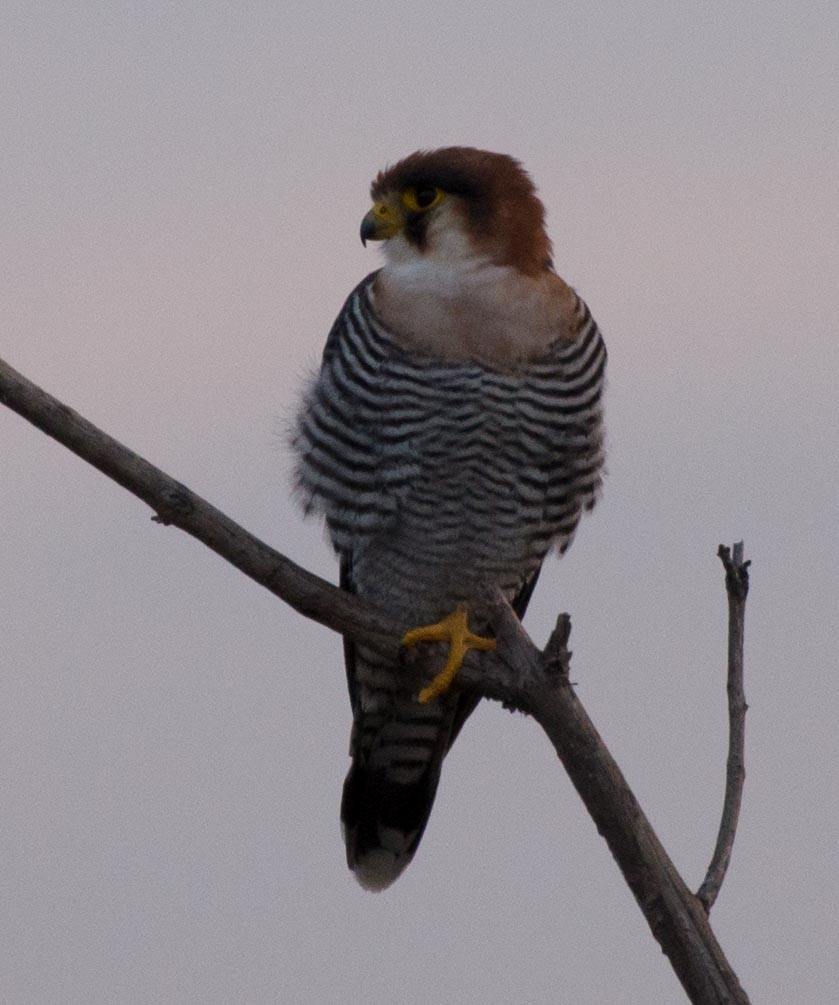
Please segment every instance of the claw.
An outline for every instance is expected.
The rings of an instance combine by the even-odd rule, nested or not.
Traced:
[[[421,704],[428,703],[449,689],[461,666],[466,653],[470,649],[488,651],[496,649],[496,640],[476,635],[469,631],[467,613],[465,607],[459,607],[440,622],[411,630],[402,638],[402,645],[412,647],[421,642],[449,642],[449,655],[445,666],[441,672],[433,678],[429,686],[420,691],[418,699]]]

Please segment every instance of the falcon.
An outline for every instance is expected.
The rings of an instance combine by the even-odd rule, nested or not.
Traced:
[[[398,660],[346,639],[345,660],[353,718],[350,769],[343,788],[341,816],[349,866],[362,886],[375,891],[388,887],[411,861],[426,827],[446,754],[479,698],[458,684],[457,673],[465,651],[495,647],[483,601],[488,587],[499,587],[522,618],[548,550],[566,551],[583,512],[592,508],[599,493],[604,457],[601,401],[607,352],[597,325],[581,297],[555,273],[543,206],[522,164],[506,155],[462,146],[415,152],[377,175],[371,186],[372,206],[361,222],[361,240],[382,242],[384,266],[366,277],[349,296],[328,336],[319,372],[304,397],[293,432],[297,492],[305,511],[321,514],[340,562],[340,585],[376,605],[405,632]]]

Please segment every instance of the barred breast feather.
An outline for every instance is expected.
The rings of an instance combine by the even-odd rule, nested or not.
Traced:
[[[585,303],[577,295],[567,337],[557,339],[538,357],[505,372],[474,362],[451,364],[401,348],[377,316],[374,272],[348,298],[329,336],[320,370],[299,413],[294,440],[298,492],[306,510],[322,513],[342,566],[342,585],[377,604],[406,629],[440,619],[457,605],[477,598],[484,583],[498,584],[522,615],[543,559],[551,547],[567,549],[583,512],[595,505],[603,466],[602,394],[607,353],[600,332]],[[363,884],[375,889],[388,885],[411,858],[427,821],[443,757],[475,701],[457,690],[425,706],[416,703],[417,681],[409,659],[398,666],[386,665],[364,646],[346,645],[347,671],[353,708],[352,767],[345,786],[342,812],[350,864]]]

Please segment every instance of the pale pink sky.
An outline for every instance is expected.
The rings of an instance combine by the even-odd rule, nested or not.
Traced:
[[[3,203],[0,356],[303,564],[333,578],[337,572],[318,525],[303,522],[290,501],[283,431],[345,294],[379,259],[357,239],[374,171],[416,148],[462,142],[515,154],[531,169],[547,207],[559,270],[587,299],[610,344],[609,475],[603,500],[563,562],[549,561],[526,624],[542,643],[559,608],[573,612],[574,675],[582,699],[689,884],[700,883],[717,830],[725,762],[725,601],[716,545],[743,537],[754,565],[747,629],[748,774],[741,828],[713,925],[753,1001],[770,1005],[833,1002],[839,975],[839,757],[837,654],[839,427],[839,230],[837,101],[839,14],[830,2],[635,3],[569,11],[552,4],[312,3],[5,4],[0,17],[0,195]],[[608,853],[536,726],[487,704],[473,717],[446,763],[436,808],[416,861],[391,892],[372,897],[346,871],[337,815],[351,723],[338,638],[296,616],[186,536],[153,524],[141,504],[11,414],[0,412],[0,669],[0,999],[11,1002],[188,1001],[669,1005],[683,996]]]

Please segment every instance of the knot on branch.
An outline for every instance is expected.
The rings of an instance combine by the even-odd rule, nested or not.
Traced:
[[[151,517],[153,521],[165,526],[177,525],[192,515],[195,509],[192,493],[184,486],[177,484],[171,488],[166,487],[160,494],[160,498],[156,506],[156,513]]]
[[[560,614],[544,651],[540,651],[529,637],[512,607],[498,588],[487,590],[485,601],[498,645],[494,653],[469,654],[461,672],[461,682],[486,697],[500,702],[505,709],[533,715],[531,704],[533,694],[546,686],[570,686],[569,674],[571,653],[567,646],[572,627],[569,614]]]

